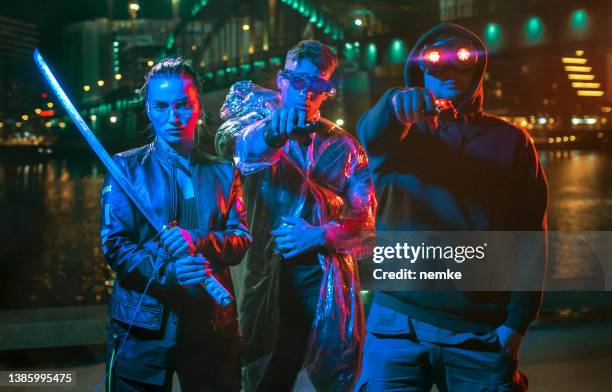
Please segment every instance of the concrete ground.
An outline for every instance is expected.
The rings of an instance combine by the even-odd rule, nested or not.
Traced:
[[[65,388],[21,388],[16,391],[95,391],[104,376],[104,353],[105,329],[108,321],[104,305],[88,307],[43,309],[0,312],[0,369],[76,369],[77,386]],[[521,351],[520,368],[528,377],[531,392],[570,392],[612,391],[612,319],[606,317],[593,321],[585,321],[588,317],[562,320],[545,317],[549,321],[531,328],[526,337]],[[180,391],[175,377],[174,391]],[[0,387],[0,391],[9,389]]]
[[[612,391],[612,320],[567,325],[540,326],[531,329],[524,342],[521,354],[521,370],[528,376],[530,390],[536,392],[587,392]],[[77,370],[77,387],[53,389],[59,391],[94,391],[104,376],[104,363],[94,363],[94,364],[66,368]],[[48,391],[53,390],[48,388],[21,388],[17,391]],[[173,391],[180,391],[176,377]]]

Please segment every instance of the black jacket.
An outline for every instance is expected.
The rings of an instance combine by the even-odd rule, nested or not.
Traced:
[[[102,251],[108,263],[117,274],[109,305],[110,317],[146,329],[157,330],[161,328],[165,305],[177,307],[195,297],[177,284],[174,260],[167,257],[164,251],[159,249],[154,229],[132,203],[112,176],[108,175],[102,189],[101,228]],[[232,287],[228,266],[239,263],[252,241],[246,225],[246,213],[243,207],[241,183],[231,164],[218,162],[196,149],[192,152],[189,170],[193,183],[196,200],[199,230],[189,230],[196,240],[197,251],[210,260],[216,276],[223,285],[231,291]],[[178,193],[176,175],[179,164],[176,156],[156,140],[151,144],[115,155],[114,160],[120,166],[143,200],[150,205],[161,220],[169,223],[176,218]],[[235,321],[235,306],[224,309],[217,305],[201,288],[197,286],[195,296],[206,298],[213,303],[212,322],[214,327],[222,327]],[[148,280],[153,276],[153,280],[136,313],[136,308]]]
[[[423,86],[423,74],[414,58],[425,44],[451,34],[466,37],[482,50],[482,54],[476,68],[473,86],[460,102],[455,102],[458,118],[440,118],[439,130],[430,129],[425,122],[414,124],[404,137],[404,125],[397,122],[390,99],[396,89],[388,90],[372,108],[361,117],[358,126],[358,136],[368,154],[378,202],[377,230],[502,231],[546,231],[547,186],[544,172],[531,138],[523,129],[482,111],[482,85],[486,62],[486,50],[479,38],[467,30],[452,24],[441,24],[428,31],[415,46],[406,62],[405,77],[406,87]],[[375,295],[375,301],[410,314],[417,318],[441,327],[456,330],[486,331],[503,324],[523,333],[537,314],[541,299],[541,292],[500,292],[496,293],[454,292],[380,292]],[[536,246],[518,250],[518,259],[543,272],[546,256],[546,235]]]

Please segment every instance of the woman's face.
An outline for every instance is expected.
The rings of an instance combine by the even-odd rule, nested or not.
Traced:
[[[149,80],[147,91],[147,113],[157,136],[170,145],[189,143],[193,143],[194,136],[201,110],[198,98],[198,89],[190,76],[172,76],[154,77]]]

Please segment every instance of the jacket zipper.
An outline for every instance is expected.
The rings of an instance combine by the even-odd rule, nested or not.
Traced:
[[[196,205],[196,228],[200,228],[201,212],[201,208],[200,203],[199,192],[197,183],[196,178],[196,174],[194,169],[190,161],[189,167],[188,167],[194,192],[195,201]],[[216,331],[216,324],[215,319],[214,304],[212,298],[207,294],[208,305],[208,309],[210,326],[212,331]]]

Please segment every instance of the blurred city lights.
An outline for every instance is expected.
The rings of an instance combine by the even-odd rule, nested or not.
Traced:
[[[354,20],[354,24],[359,27],[363,25],[363,21],[359,18],[357,18]]]
[[[485,28],[484,39],[488,46],[493,49],[497,48],[501,40],[501,30],[499,24],[495,23],[488,23]]]
[[[131,2],[128,7],[129,7],[129,10],[135,12],[139,11],[140,7],[138,3],[134,2]]]
[[[148,60],[147,63],[148,66],[151,67],[154,65],[154,61],[152,60]]]
[[[575,53],[576,56],[582,56],[584,55],[584,51],[582,50],[576,50]]]
[[[110,122],[114,124],[115,123],[117,122],[117,117],[115,116],[111,116],[109,120],[110,120]]]
[[[563,57],[561,61],[565,64],[585,64],[587,63],[587,59],[585,58],[577,58],[567,57]]]
[[[344,119],[340,118],[335,121],[335,123],[339,126],[343,126],[345,122],[344,123]]]
[[[565,66],[564,69],[569,72],[582,72],[586,73],[591,72],[592,68],[593,67],[587,66]]]
[[[525,30],[526,36],[528,41],[532,43],[536,43],[540,41],[543,35],[544,29],[542,21],[539,17],[535,16],[531,16],[527,21],[525,25]]]
[[[576,32],[582,32],[588,28],[588,17],[587,12],[583,9],[577,9],[572,13],[571,18],[571,25],[572,29]]]
[[[91,121],[95,121],[97,118],[97,116],[93,114],[91,116],[90,114],[90,119]]]
[[[598,90],[578,90],[577,93],[578,96],[588,96],[599,97],[604,95],[604,91]]]
[[[21,116],[22,120],[27,121],[29,118],[29,116],[25,114]]]
[[[16,122],[15,125],[16,127],[20,128],[22,126],[22,122]]]
[[[37,108],[33,111],[37,114],[40,114],[42,110],[39,108]]]
[[[53,108],[53,106],[54,106],[52,102],[47,102],[47,104],[46,104],[48,108]]]
[[[122,77],[123,76],[119,73],[116,73],[118,74],[114,74],[116,75],[114,76],[116,80],[120,80]]]
[[[250,25],[248,24],[243,24],[242,26],[242,30],[247,31],[251,30],[250,29]]]
[[[568,79],[573,80],[594,80],[595,76],[591,74],[568,74]]]
[[[601,84],[602,83],[590,82],[572,82],[571,85],[575,88],[600,88]]]
[[[88,91],[90,90],[90,86],[88,85],[84,85],[83,88],[83,90],[87,92]]]
[[[98,80],[97,83],[97,85],[101,87],[104,86],[104,81],[102,80]]]

